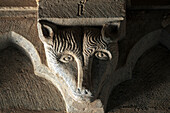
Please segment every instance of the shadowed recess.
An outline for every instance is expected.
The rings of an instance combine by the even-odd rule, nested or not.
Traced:
[[[65,111],[65,104],[60,93],[51,83],[46,80],[35,75],[33,71],[33,67],[30,60],[23,54],[15,48],[13,47],[8,47],[8,48],[1,51],[0,54],[0,111],[10,110],[12,109],[19,112],[23,110],[24,112],[26,111],[28,112],[32,110],[47,111],[51,112],[52,113],[51,111],[57,112],[61,112]]]
[[[168,49],[161,45],[156,45],[158,46],[153,47],[144,53],[138,61],[133,71],[133,75],[132,79],[124,82],[120,84],[115,88],[113,90],[111,94],[108,102],[107,111],[114,111],[118,110],[124,112],[129,110],[133,111],[136,110],[140,112],[141,113],[148,110],[150,112],[152,109],[154,113],[158,110],[161,112],[167,111],[167,113],[170,109],[169,110],[170,102],[169,104],[170,98],[170,52]]]
[[[132,5],[143,6],[152,6],[156,5],[159,6],[166,5],[170,5],[170,1],[168,0],[131,0]]]

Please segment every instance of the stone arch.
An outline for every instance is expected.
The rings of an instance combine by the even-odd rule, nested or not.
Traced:
[[[52,83],[53,87],[54,86],[58,89],[61,94],[63,99],[65,100],[65,98],[63,98],[64,93],[63,95],[61,91],[62,86],[59,81],[60,79],[49,70],[47,66],[41,63],[41,60],[39,55],[36,49],[32,43],[24,37],[19,34],[15,33],[17,32],[10,31],[12,32],[8,32],[2,35],[0,35],[0,50],[6,49],[8,46],[12,46],[16,48],[27,56],[30,60],[33,66],[33,68],[35,75],[36,75],[47,80],[47,81]],[[64,104],[65,106],[65,103]]]
[[[33,65],[35,71],[41,64],[41,61],[39,55],[37,51],[33,45],[32,43],[22,36],[12,31],[10,32],[9,32],[1,36],[0,37],[0,50],[1,50],[11,45],[15,46],[17,48],[23,52],[30,58]]]
[[[11,45],[22,51],[22,52],[26,54],[26,55],[31,61],[33,65],[34,71],[34,73],[38,76],[42,77],[52,82],[53,84],[54,82],[55,87],[56,87],[60,90],[62,89],[60,88],[62,87],[58,87],[58,84],[60,85],[59,86],[63,86],[59,83],[59,80],[61,78],[56,77],[48,68],[48,67],[41,63],[41,60],[39,55],[37,51],[32,43],[22,36],[18,34],[13,31],[6,33],[5,34],[0,36],[0,50],[2,50],[6,48]]]
[[[170,50],[170,33],[167,32],[163,29],[159,29],[157,30],[156,30],[147,34],[139,40],[131,50],[129,53],[128,58],[127,56],[126,66],[130,72],[132,72],[134,68],[136,63],[138,60],[143,54],[145,52],[152,47],[160,43],[166,47]],[[132,76],[132,74],[129,75]]]
[[[34,71],[35,74],[40,77],[44,78],[53,84],[60,92],[65,102],[66,102],[66,99],[64,95],[66,95],[66,93],[64,92],[62,92],[63,87],[65,84],[63,83],[63,79],[60,77],[59,77],[51,72],[47,66],[41,63],[41,60],[39,55],[37,51],[32,43],[22,36],[12,31],[11,32],[5,33],[6,34],[0,36],[0,50],[4,49],[9,46],[11,45],[17,48],[26,54],[30,59],[33,65]],[[68,103],[65,103],[67,107],[70,107],[66,104]],[[72,97],[68,96],[67,99]]]
[[[167,48],[169,51],[170,49],[170,33],[163,29],[159,29],[157,30],[156,30],[147,34],[138,41],[133,47],[130,51],[126,61],[126,63],[123,67],[119,68],[115,71],[114,76],[111,78],[115,80],[116,81],[112,84],[111,89],[113,90],[112,92],[117,91],[119,91],[119,89],[121,85],[120,83],[129,83],[128,80],[131,81],[130,79],[132,79],[132,73],[136,65],[136,64],[139,60],[139,58],[141,58],[143,54],[153,47],[154,47],[160,44]],[[110,95],[108,100],[111,100],[111,95]],[[108,110],[108,109],[110,106],[108,105],[106,110]],[[115,94],[117,95],[118,93],[116,92]],[[125,86],[127,85],[123,85],[123,87]],[[116,95],[112,96],[115,97],[115,96]],[[110,104],[110,102],[107,103]],[[132,86],[127,86],[130,87]],[[112,94],[111,92],[110,93],[111,94]],[[111,104],[113,104],[112,102]]]

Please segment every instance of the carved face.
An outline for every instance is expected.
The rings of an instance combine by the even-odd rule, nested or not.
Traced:
[[[111,26],[105,25],[104,27],[100,26],[96,27],[78,26],[61,26],[45,21],[40,21],[39,28],[39,36],[44,45],[48,66],[56,75],[62,77],[62,78],[66,84],[65,88],[69,94],[73,97],[74,100],[79,101],[91,101],[99,96],[100,92],[107,82],[107,79],[109,79],[109,76],[114,76],[110,73],[115,70],[117,62],[118,55],[117,40],[118,34],[119,34],[117,30],[118,26],[117,25]]]

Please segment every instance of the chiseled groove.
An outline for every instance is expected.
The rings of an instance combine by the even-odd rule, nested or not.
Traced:
[[[68,32],[65,32],[65,36],[63,37],[64,40],[63,40],[63,43],[64,43],[64,48],[63,49],[63,51],[66,50],[66,46],[70,45],[68,43],[67,37],[68,37]],[[65,40],[65,41],[64,41]]]
[[[88,39],[86,42],[85,51],[86,55],[88,56],[92,53],[94,49],[92,47],[91,49],[88,43]],[[88,38],[87,36],[86,38]]]
[[[87,48],[86,43],[86,34],[84,34],[83,41],[84,42],[83,45],[83,51],[85,55],[86,53],[86,49],[84,48]]]
[[[78,53],[79,51],[78,45],[77,44],[75,40],[75,38],[73,33],[74,32],[70,30],[66,31],[68,30],[64,31],[59,31],[56,35],[55,39],[54,40],[54,45],[55,47],[54,48],[57,53],[60,53],[66,50],[71,51],[75,53]]]
[[[70,36],[68,36],[69,40],[69,45],[68,43],[69,47],[69,50],[73,51],[72,50],[72,40]]]
[[[61,45],[61,50],[58,52],[63,52],[64,51],[63,48],[64,47],[66,43],[63,41],[60,42],[62,46]],[[61,40],[65,38],[66,34],[65,33],[67,32],[63,31],[65,32],[62,32],[62,35]]]
[[[62,39],[62,43],[61,52],[63,52],[65,48],[66,43],[65,40],[65,39],[67,35],[66,36],[66,32],[64,32],[64,37],[62,37],[61,41]]]
[[[59,35],[57,34],[55,38],[58,38],[56,39],[55,39],[56,45],[55,50],[58,51],[59,41],[58,42],[59,38]]]
[[[69,45],[69,37],[67,35],[66,39],[65,43],[66,41],[66,45],[65,50],[70,50],[68,49]]]
[[[59,31],[56,37],[55,38],[55,48],[58,53],[59,51],[59,53],[64,51],[65,50],[69,50],[75,53],[78,53],[79,51],[79,49],[75,39],[76,37],[75,38],[75,33],[73,31],[69,30],[67,32],[67,30],[65,31]],[[103,38],[105,38],[100,35],[101,34],[97,32],[93,32],[92,30],[87,30],[84,35],[84,39],[83,48],[84,53],[89,56],[90,54],[94,52],[94,50],[101,49],[103,49],[107,47],[107,45]]]
[[[69,36],[69,33],[65,31],[65,36],[62,38],[66,41],[62,43],[64,43],[64,48],[62,49],[66,50],[66,48],[69,44],[68,41],[70,41],[66,38]]]
[[[62,34],[60,32],[60,36],[58,42],[59,40],[58,52],[61,52],[62,41],[61,43]]]
[[[98,41],[99,42],[101,42],[101,46],[103,47],[107,47],[107,45],[103,38],[105,37],[99,36]]]
[[[83,51],[85,55],[88,55],[89,52],[87,48],[88,48],[87,45],[87,34],[85,32],[83,42],[84,42],[83,45]]]
[[[74,45],[75,44],[76,44],[74,40],[74,37],[70,36],[70,32],[68,35],[70,37],[71,45],[71,49],[69,50],[74,51],[72,50],[76,49]]]
[[[59,52],[59,46],[60,42],[59,41],[60,36],[59,33],[55,39],[57,43],[56,50],[56,52]],[[56,38],[57,38],[57,39],[56,40]]]
[[[87,33],[84,38],[85,41],[83,42],[85,42],[83,48],[84,46],[84,51],[87,56],[89,56],[92,51],[92,49],[91,51],[88,47],[88,38]]]
[[[93,46],[97,44],[95,44],[96,40],[95,42],[95,36],[91,35],[92,36],[88,36],[88,39],[89,45]]]
[[[84,42],[83,49],[84,53],[88,56],[92,53],[95,51],[93,50],[102,49],[103,49],[107,47],[107,43],[105,42],[103,38],[105,37],[103,37],[97,32],[90,31],[86,31],[84,37]]]
[[[79,51],[78,46],[75,40],[73,33],[71,32],[70,34],[73,40],[74,45],[73,43],[74,47],[75,45],[74,50],[74,51],[77,55]]]

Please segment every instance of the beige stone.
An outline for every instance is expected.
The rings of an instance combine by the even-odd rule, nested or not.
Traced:
[[[1,0],[0,3],[0,7],[36,7],[37,6],[36,1],[37,0]]]

